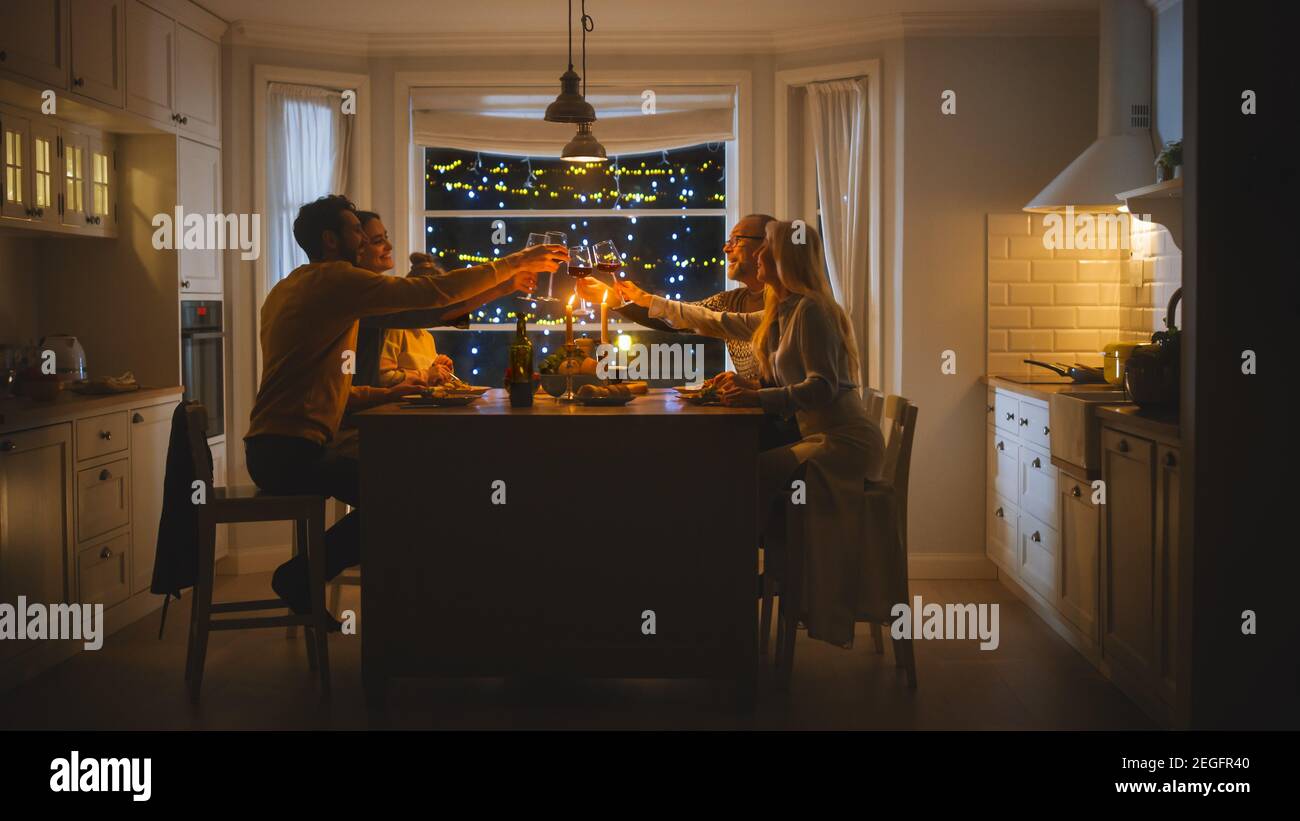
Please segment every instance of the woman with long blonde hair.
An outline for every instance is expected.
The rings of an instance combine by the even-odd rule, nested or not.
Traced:
[[[759,463],[761,500],[764,505],[790,500],[791,480],[803,467],[805,509],[800,510],[803,546],[807,553],[808,635],[847,647],[852,641],[854,620],[864,607],[861,587],[863,544],[867,538],[863,483],[880,479],[886,451],[880,429],[867,415],[859,394],[859,363],[856,340],[846,313],[834,300],[823,265],[820,236],[810,225],[773,221],[766,226],[766,238],[758,253],[758,277],[766,287],[764,310],[751,313],[724,313],[651,295],[629,283],[619,283],[625,299],[649,307],[649,315],[706,336],[751,339],[762,377],[758,383],[730,373],[721,379],[723,403],[734,406],[756,406],[771,414],[796,417],[802,438],[795,443],[762,452]],[[780,540],[771,525],[765,525],[765,545]],[[886,602],[872,602],[865,606],[873,611]]]

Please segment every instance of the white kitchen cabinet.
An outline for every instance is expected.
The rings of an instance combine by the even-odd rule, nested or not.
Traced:
[[[70,13],[70,38],[71,92],[119,108],[123,107],[125,99],[125,16],[124,0],[71,0]]]
[[[1006,500],[1017,502],[1019,497],[1019,459],[1018,452],[1019,446],[1016,440],[1008,437],[995,429],[989,433],[988,474],[988,483],[990,488]]]
[[[92,226],[95,233],[112,234],[116,231],[117,192],[116,181],[115,155],[113,149],[113,142],[110,137],[90,136],[87,142],[87,154],[89,165],[86,182],[87,186],[86,197],[88,224]]]
[[[1097,641],[1097,619],[1100,533],[1100,506],[1092,503],[1091,483],[1060,470],[1057,475],[1058,501],[1061,525],[1060,529],[1058,579],[1056,602],[1061,613],[1090,640]]]
[[[177,126],[180,132],[210,142],[220,142],[220,49],[217,43],[177,22],[175,30],[175,99],[174,104]]]
[[[44,226],[59,225],[61,220],[58,204],[62,184],[61,175],[61,157],[59,153],[60,138],[58,126],[36,120],[31,125],[31,198],[32,209],[28,219]]]
[[[122,532],[106,536],[79,546],[76,562],[77,600],[89,604],[101,604],[106,608],[119,604],[130,597],[129,561],[130,557],[130,532]]]
[[[1022,399],[1019,404],[1019,420],[1020,429],[1019,436],[1023,442],[1050,453],[1050,437],[1049,410],[1046,404],[1026,399]]]
[[[0,214],[6,217],[25,219],[32,217],[31,188],[32,161],[31,156],[31,123],[29,119],[7,112],[0,112],[0,131],[3,137],[3,160],[4,164],[3,203],[0,207]]]
[[[88,133],[70,129],[63,129],[60,134],[63,156],[61,164],[62,173],[61,196],[61,225],[85,229],[91,225],[87,204],[87,175],[89,144],[90,138]]]
[[[177,170],[178,202],[186,214],[221,214],[221,155],[219,149],[182,137],[177,140]],[[217,248],[177,250],[181,291],[188,294],[222,295],[223,279],[221,265],[221,253]],[[176,226],[178,234],[182,228]]]
[[[76,481],[77,537],[79,541],[94,539],[110,531],[127,525],[130,520],[130,481],[129,459],[125,458],[78,471]]]
[[[1154,680],[1158,666],[1157,624],[1154,605],[1157,576],[1155,529],[1155,447],[1151,441],[1109,428],[1102,428],[1103,476],[1107,489],[1103,558],[1102,613],[1101,637],[1104,657],[1144,680]]]
[[[1057,530],[1036,517],[1021,510],[1018,527],[1017,574],[1022,581],[1049,602],[1055,602],[1058,576],[1059,542]]]
[[[71,426],[65,423],[14,433],[0,434],[0,601],[13,604],[21,594],[32,602],[53,603],[65,601],[67,597],[67,565],[72,536],[71,510],[72,438]],[[0,641],[0,661],[8,660],[29,647],[33,642]]]
[[[1057,528],[1059,522],[1056,481],[1057,469],[1051,463],[1049,454],[1029,445],[1021,444],[1019,448],[1019,462],[1018,503],[1022,511],[1031,514],[1049,527]]]
[[[175,127],[173,115],[175,26],[171,18],[136,0],[126,0],[126,108],[166,127]]]
[[[148,590],[151,583],[156,554],[157,537],[162,509],[167,451],[169,442],[172,416],[177,402],[164,403],[130,410],[131,494],[132,547],[130,593],[135,594]]]
[[[57,89],[68,89],[69,61],[69,0],[3,0],[0,4],[0,68]]]
[[[988,494],[988,509],[986,515],[986,548],[988,556],[1001,569],[1013,577],[1019,574],[1017,556],[1019,511],[1014,505],[990,490]]]
[[[1019,401],[1015,396],[1003,391],[996,391],[994,401],[994,425],[1011,436],[1018,436],[1019,430],[1018,416],[1019,412]]]

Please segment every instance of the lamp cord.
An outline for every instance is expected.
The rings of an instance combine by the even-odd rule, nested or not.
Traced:
[[[586,93],[586,78],[587,74],[585,45],[587,32],[594,30],[594,20],[586,13],[585,6],[585,0],[581,0],[581,20],[583,32],[582,37],[582,64],[583,94],[584,100]]]

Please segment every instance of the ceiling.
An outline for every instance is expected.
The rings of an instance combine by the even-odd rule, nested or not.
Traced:
[[[785,30],[827,26],[896,13],[1061,11],[1096,10],[1097,0],[796,0],[587,0],[587,11],[594,19],[597,32],[633,34],[637,32],[726,31],[777,33]],[[369,34],[455,33],[506,32],[563,32],[565,27],[566,0],[366,0],[193,0],[227,22],[242,21]]]

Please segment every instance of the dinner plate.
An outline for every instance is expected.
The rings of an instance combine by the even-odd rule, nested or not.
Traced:
[[[620,406],[625,405],[634,399],[635,395],[627,396],[593,397],[581,398],[578,399],[579,403],[589,406]]]
[[[459,394],[439,397],[414,394],[402,397],[409,407],[424,407],[428,406],[439,407],[464,406],[470,404],[479,398],[477,394]]]

